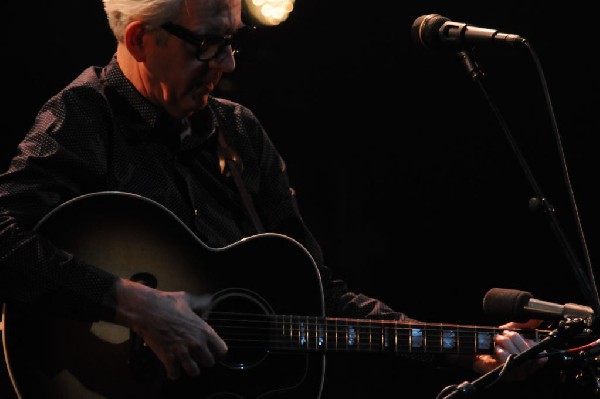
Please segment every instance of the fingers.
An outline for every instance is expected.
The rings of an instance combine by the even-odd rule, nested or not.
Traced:
[[[531,347],[531,343],[527,340],[520,334],[514,331],[509,330],[505,330],[502,334],[496,336],[494,340],[496,344],[495,348],[498,359],[502,361],[506,360],[510,354],[517,354],[523,352],[527,350]]]
[[[174,365],[169,364],[167,367],[167,378],[174,379],[180,378],[182,369],[187,376],[194,377],[200,375],[202,367],[213,367],[216,363],[217,359],[224,358],[228,350],[227,344],[219,336],[210,325],[201,319],[201,327],[196,330],[198,334],[181,343],[174,351],[173,361]]]
[[[535,328],[541,324],[542,320],[530,320],[525,323],[520,323],[510,322],[499,327],[505,330],[494,337],[494,351],[493,356],[489,355],[477,355],[473,364],[473,368],[480,373],[486,373],[507,362],[511,362],[510,357],[518,355],[529,350],[538,343],[534,341],[526,338],[518,332],[514,330]],[[508,380],[523,380],[527,375],[536,370],[549,360],[545,357],[541,357],[536,360],[526,361],[518,366],[510,369],[507,376],[503,376]]]
[[[188,350],[186,346],[181,346],[174,350],[168,355],[160,360],[162,361],[165,367],[167,378],[174,380],[178,379],[182,376],[182,372],[186,375],[190,377],[198,376],[201,372],[200,366],[205,367],[212,367],[215,363],[215,358],[205,345],[201,346],[197,346],[191,350]]]
[[[509,330],[505,330],[502,334],[498,335],[494,338],[495,345],[494,352],[495,357],[498,362],[503,363],[508,362],[511,355],[518,355],[530,349],[538,343],[525,338],[520,334],[514,331]],[[543,358],[539,358],[535,361],[527,361],[514,369],[512,369],[508,378],[510,380],[523,380],[527,375],[536,370],[548,360],[544,356]]]
[[[205,333],[207,344],[217,358],[221,358],[225,356],[228,350],[227,344],[208,323],[203,322],[203,329]],[[213,296],[208,294],[200,295],[193,295],[186,292],[186,299],[191,309],[197,314],[201,316],[209,316],[205,313],[209,311],[212,305]],[[206,355],[206,350],[200,346],[200,355],[204,362],[207,362],[206,366],[213,366],[215,361],[212,353],[209,352],[210,358]]]
[[[207,345],[206,345],[195,348],[196,358],[204,367],[211,367],[215,365],[215,358],[213,354],[209,349]]]
[[[222,358],[226,355],[228,351],[228,347],[226,343],[216,332],[209,324],[205,323],[205,328],[207,331],[206,336],[207,340],[207,344],[211,350],[217,358]],[[213,363],[214,365],[214,358]]]
[[[162,354],[157,353],[157,356],[163,364],[165,368],[166,374],[168,379],[173,380],[180,378],[181,374],[181,369],[179,365],[179,361],[176,358],[174,353]]]
[[[177,379],[184,375],[194,377],[200,374],[203,367],[213,367],[218,359],[225,357],[228,350],[227,344],[207,322],[202,318],[201,311],[209,312],[212,299],[211,295],[196,296],[180,291],[176,292],[159,292],[155,295],[150,295],[149,305],[137,307],[138,314],[136,319],[135,330],[163,363],[168,379]]]
[[[200,375],[202,367],[213,367],[216,363],[217,359],[222,358],[227,354],[227,344],[207,325],[202,330],[202,334],[186,344],[182,342],[175,348],[170,353],[166,358],[160,359],[163,363],[166,369],[167,377],[173,380],[180,378],[183,372],[186,376],[194,377]],[[210,332],[205,333],[206,329]]]
[[[538,327],[542,322],[542,320],[536,319],[531,319],[526,322],[510,322],[500,326],[499,328],[504,329],[510,330],[527,329],[534,329]]]
[[[197,314],[202,316],[206,316],[206,312],[208,312],[212,305],[212,295],[209,294],[197,295],[187,293],[185,294],[186,300],[190,308]]]
[[[190,352],[186,350],[182,350],[181,353],[176,355],[182,368],[186,375],[193,377],[200,375],[200,368],[196,360],[191,356]],[[209,351],[207,356],[206,352],[203,356],[206,356],[212,358],[212,354],[211,356]],[[214,364],[214,358],[213,363],[209,365],[211,366]]]
[[[517,332],[510,330],[505,330],[502,334],[496,335],[494,338],[496,352],[498,360],[505,361],[510,354],[520,354],[538,344],[533,340],[527,339]],[[539,360],[545,361],[547,359],[543,358]]]

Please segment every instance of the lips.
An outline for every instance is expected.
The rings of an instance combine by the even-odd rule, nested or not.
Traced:
[[[211,93],[208,87],[204,85],[196,85],[192,87],[191,94],[194,95],[199,95]]]
[[[214,89],[214,84],[211,82],[198,82],[193,86],[192,91],[195,94],[201,93],[210,94]]]

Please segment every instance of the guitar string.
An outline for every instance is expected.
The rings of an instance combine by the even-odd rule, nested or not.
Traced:
[[[231,319],[232,313],[214,313],[210,319],[211,323],[224,338],[228,345],[247,349],[262,348],[267,341],[275,349],[320,350],[352,349],[356,351],[431,352],[436,349],[445,353],[489,353],[493,347],[492,336],[502,329],[495,327],[434,323],[405,323],[396,321],[376,320],[321,318],[313,316],[280,316],[238,313]],[[537,339],[549,332],[538,329],[535,333]]]

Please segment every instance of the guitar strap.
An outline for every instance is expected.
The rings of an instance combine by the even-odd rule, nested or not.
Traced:
[[[229,146],[222,132],[221,128],[217,125],[218,149],[218,153],[220,170],[223,175],[233,177],[235,183],[237,187],[245,207],[252,220],[254,226],[258,233],[263,233],[265,230],[256,210],[251,197],[241,177],[241,170],[243,170],[243,164],[240,158],[233,148]]]

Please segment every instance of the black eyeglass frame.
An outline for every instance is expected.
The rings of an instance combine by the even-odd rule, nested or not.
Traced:
[[[213,59],[219,57],[226,46],[231,45],[233,54],[239,53],[241,42],[240,37],[246,37],[248,33],[253,31],[257,28],[252,25],[247,25],[239,29],[234,33],[229,35],[207,34],[199,35],[180,25],[172,22],[166,22],[160,27],[170,34],[196,47],[196,52],[195,56],[197,60],[205,62]],[[219,43],[215,54],[207,58],[201,56],[206,49],[201,48],[207,44],[211,45]]]

